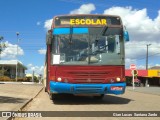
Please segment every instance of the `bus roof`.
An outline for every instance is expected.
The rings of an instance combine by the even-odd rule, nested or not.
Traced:
[[[113,15],[103,14],[69,14],[65,15],[58,15],[53,17],[53,19],[57,17],[70,16],[104,16],[107,17],[105,16],[115,17],[119,17],[119,18],[121,17],[117,15]]]

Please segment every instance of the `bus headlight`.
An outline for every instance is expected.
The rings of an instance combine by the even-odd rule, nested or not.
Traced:
[[[60,78],[59,76],[57,79],[58,82],[61,82],[62,80],[61,76]]]
[[[118,83],[120,80],[120,78],[118,77],[116,79]]]

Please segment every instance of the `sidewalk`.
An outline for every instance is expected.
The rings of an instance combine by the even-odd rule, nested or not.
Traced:
[[[43,89],[43,85],[41,84],[17,84],[19,83],[15,84],[2,84],[1,82],[0,87],[0,111],[17,111],[21,109],[26,103],[30,101]]]
[[[160,97],[160,87],[135,87],[134,91],[133,88],[134,87],[128,86],[127,85],[126,89],[132,91],[144,93],[149,94],[159,95]]]

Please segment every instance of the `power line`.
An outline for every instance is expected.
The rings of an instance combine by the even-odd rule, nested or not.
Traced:
[[[154,56],[160,54],[160,53],[157,53],[153,54],[147,56],[149,57]],[[146,59],[146,56],[143,57],[138,59],[135,60],[141,60]]]

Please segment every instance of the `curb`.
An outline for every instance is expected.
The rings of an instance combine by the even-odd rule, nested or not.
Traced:
[[[38,84],[40,83],[30,82],[1,82],[0,80],[0,84]]]
[[[22,111],[24,108],[25,107],[35,98],[37,97],[44,88],[43,86],[38,93],[32,98],[25,103],[18,111]]]
[[[44,88],[43,86],[36,95],[32,98],[27,101],[19,108],[17,109],[19,110],[15,110],[15,112],[18,111],[22,111],[33,99],[37,97]],[[6,120],[13,120],[15,118],[13,117],[8,117],[10,118],[6,118]]]

